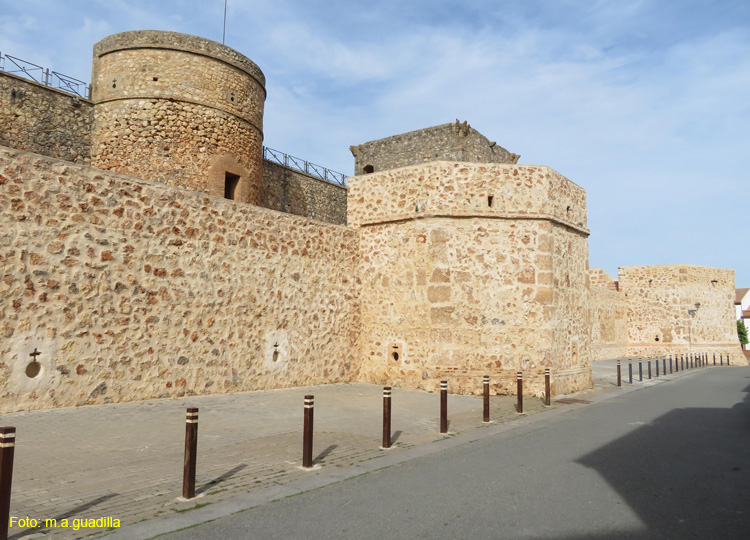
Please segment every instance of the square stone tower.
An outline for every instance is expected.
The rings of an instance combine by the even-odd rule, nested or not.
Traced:
[[[349,179],[348,223],[360,231],[360,261],[362,326],[361,347],[363,375],[370,382],[436,390],[440,380],[447,379],[452,392],[480,392],[482,375],[489,375],[496,392],[515,393],[516,371],[524,371],[526,393],[542,394],[545,368],[551,368],[554,394],[592,387],[589,328],[588,255],[585,190],[546,166],[465,161],[435,161],[379,171]],[[376,163],[388,163],[388,156],[373,156],[374,141],[355,148]]]

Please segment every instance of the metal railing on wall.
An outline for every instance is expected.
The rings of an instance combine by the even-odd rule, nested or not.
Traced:
[[[0,53],[0,70],[10,74],[22,77],[44,85],[64,91],[87,99],[91,99],[91,87],[88,83],[52,70],[43,67],[10,55]]]
[[[345,174],[334,171],[324,167],[290,155],[264,146],[263,149],[263,158],[267,160],[310,175],[335,184],[346,187],[348,178]]]

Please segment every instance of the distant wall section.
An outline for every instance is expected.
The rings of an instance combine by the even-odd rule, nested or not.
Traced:
[[[748,365],[739,344],[734,313],[735,282],[733,270],[689,265],[658,265],[652,266],[620,267],[618,278],[620,289],[626,296],[628,324],[628,354],[636,356],[651,356],[680,353],[721,353],[730,355],[733,363]]]
[[[628,327],[626,299],[625,294],[618,291],[615,281],[600,268],[589,269],[591,292],[591,339],[592,357],[594,361],[613,358],[625,358],[628,353]]]
[[[93,119],[93,104],[88,100],[0,71],[0,145],[12,147],[77,163],[86,164],[90,162],[91,148],[91,130]]]
[[[346,225],[347,201],[347,188],[326,181],[293,169],[278,164],[268,160],[263,161],[262,193],[261,206],[275,210],[340,225]]]

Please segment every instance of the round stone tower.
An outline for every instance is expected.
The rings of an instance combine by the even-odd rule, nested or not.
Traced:
[[[213,41],[189,35],[162,31],[131,31],[110,36],[95,44],[92,73],[94,120],[92,147],[92,165],[100,168],[253,204],[259,204],[262,168],[263,110],[266,93],[264,75],[256,64],[232,49]]]

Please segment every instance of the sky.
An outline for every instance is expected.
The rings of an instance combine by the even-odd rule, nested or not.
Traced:
[[[519,163],[549,166],[587,190],[590,267],[602,267],[616,278],[618,266],[689,264],[735,269],[737,287],[750,287],[750,196],[747,160],[750,156],[750,2],[746,0],[368,0],[228,0],[225,43],[257,63],[267,78],[263,144],[346,174],[353,174],[354,161],[348,146],[429,126],[464,120],[491,140],[521,156]],[[224,0],[0,0],[0,51],[85,81],[90,81],[92,45],[109,34],[138,29],[170,30],[222,41]]]

